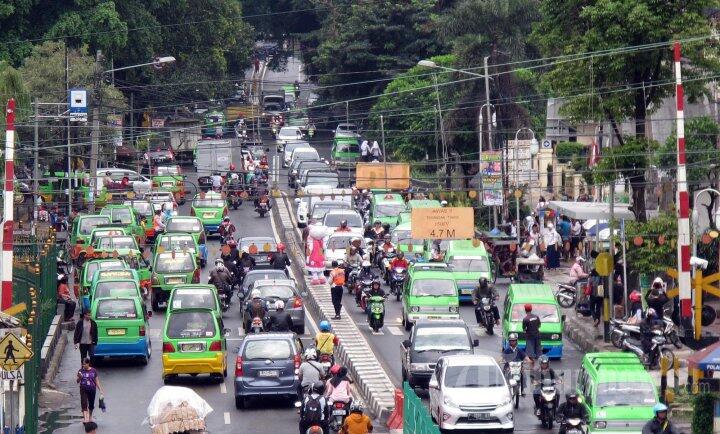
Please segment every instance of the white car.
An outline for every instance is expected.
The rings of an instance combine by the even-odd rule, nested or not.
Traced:
[[[279,131],[277,135],[276,140],[277,150],[280,151],[282,150],[284,146],[291,142],[303,140],[303,134],[301,128],[296,126],[283,126]]]
[[[294,149],[290,155],[290,159],[287,163],[288,167],[293,164],[296,160],[313,161],[320,161],[320,156],[316,149],[311,147],[300,147]]]
[[[312,148],[308,142],[304,141],[294,141],[287,143],[284,147],[283,154],[282,159],[283,157],[283,167],[288,167],[290,163],[291,159],[292,152],[297,148]]]
[[[441,430],[497,430],[512,431],[514,427],[514,410],[505,376],[493,357],[480,355],[452,355],[439,358],[429,382],[430,410],[431,415]]]
[[[97,178],[96,189],[99,194],[108,179],[114,182],[121,182],[123,178],[127,177],[130,185],[137,196],[144,194],[151,190],[152,184],[151,179],[145,176],[139,174],[135,171],[127,169],[111,168],[103,168],[97,170]]]
[[[369,260],[369,252],[366,248],[366,244],[363,238],[361,231],[354,231],[350,232],[335,232],[329,235],[325,240],[325,249],[324,253],[325,257],[325,269],[331,269],[332,261],[338,261],[338,263],[345,261],[347,252],[353,240],[358,240],[365,254],[363,256],[363,260]]]
[[[320,185],[306,187],[303,192],[305,194],[300,198],[295,198],[297,225],[301,228],[307,225],[311,213],[317,203],[328,201],[341,201],[347,203],[345,208],[350,209],[352,205],[352,189],[336,189]]]
[[[332,231],[338,228],[343,220],[346,220],[348,228],[352,231],[360,232],[362,236],[364,228],[364,223],[362,217],[357,211],[336,209],[328,211],[324,216],[321,225],[325,227],[328,232]]]
[[[350,123],[339,123],[333,135],[337,138],[344,137],[350,137],[359,138],[358,129],[357,125]]]

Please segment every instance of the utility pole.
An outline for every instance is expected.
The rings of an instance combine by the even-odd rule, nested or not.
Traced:
[[[346,123],[349,123],[349,102],[347,101],[345,101],[346,115]]]
[[[388,190],[388,181],[387,179],[388,175],[387,168],[386,151],[385,144],[384,123],[384,119],[383,115],[380,115],[381,133],[382,150],[383,156],[383,164],[385,176],[385,189]]]
[[[477,199],[478,215],[479,215],[483,202],[483,177],[482,168],[483,134],[483,119],[482,108],[478,115],[478,195]]]
[[[494,150],[493,144],[492,131],[492,117],[491,110],[489,78],[488,60],[490,56],[485,56],[483,60],[484,70],[484,76],[486,103],[486,114],[488,125],[488,147],[490,151]],[[499,226],[498,225],[497,207],[493,205],[493,219],[495,227]],[[503,208],[504,206],[505,196],[503,191],[502,198],[503,196]],[[504,161],[503,164],[504,167]]]
[[[93,103],[93,117],[91,135],[90,170],[90,196],[89,211],[91,214],[95,212],[95,201],[98,190],[97,185],[98,171],[99,145],[100,126],[99,122],[100,112],[99,108],[100,102],[101,83],[102,73],[100,64],[102,55],[101,50],[97,50],[94,68]]]
[[[75,176],[71,175],[72,171],[71,135],[71,125],[70,116],[68,112],[66,124],[67,157],[67,194],[68,200],[67,211],[68,209],[67,218],[69,219],[72,213],[73,192],[74,188],[79,188],[81,185],[72,185],[79,180]],[[67,47],[65,43],[65,74],[66,94],[69,94],[69,59]],[[68,111],[69,113],[69,106]]]
[[[6,114],[5,170],[4,174],[5,182],[3,197],[3,221],[2,258],[2,266],[0,269],[2,279],[0,294],[0,309],[5,310],[12,306],[13,300],[13,247],[14,241],[13,237],[14,229],[14,183],[15,179],[14,168],[15,111],[16,105],[15,101],[12,97],[7,103]]]
[[[610,341],[610,320],[614,315],[614,299],[613,295],[614,279],[614,257],[615,253],[614,244],[614,222],[615,214],[614,210],[615,192],[615,181],[611,181],[610,196],[609,231],[609,253],[613,259],[613,267],[608,277],[606,289],[604,295],[604,302],[603,335],[605,343]],[[599,231],[599,223],[597,229]]]
[[[34,164],[33,173],[33,191],[34,211],[33,215],[34,221],[33,227],[36,228],[39,214],[39,205],[40,201],[39,186],[39,179],[40,175],[39,170],[39,106],[37,98],[33,98],[34,114],[34,151],[33,160]]]

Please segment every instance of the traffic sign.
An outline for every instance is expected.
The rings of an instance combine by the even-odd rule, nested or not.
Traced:
[[[552,144],[551,144],[550,140],[544,140],[542,143],[542,147],[546,149],[551,148]]]
[[[411,237],[414,239],[470,239],[474,237],[474,222],[473,209],[469,207],[445,207],[441,208],[416,208],[411,210]]]
[[[71,122],[87,122],[88,118],[87,91],[84,89],[70,89],[68,92],[68,98],[69,116]]]
[[[32,350],[13,333],[8,333],[0,342],[0,368],[5,371],[16,371],[32,358],[33,354]]]

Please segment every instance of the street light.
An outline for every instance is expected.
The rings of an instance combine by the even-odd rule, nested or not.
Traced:
[[[514,156],[515,184],[516,190],[514,194],[516,202],[516,225],[517,243],[520,244],[520,218],[519,199],[520,195],[519,184],[519,161],[518,163],[519,147],[518,137],[521,131],[529,131],[532,135],[532,139],[530,145],[530,162],[532,166],[532,155],[536,155],[539,150],[538,142],[532,129],[526,127],[522,127],[516,131],[515,138],[515,149]],[[528,172],[528,176],[531,177],[531,172]]]

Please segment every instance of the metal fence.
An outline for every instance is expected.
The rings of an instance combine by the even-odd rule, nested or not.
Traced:
[[[31,347],[34,354],[33,358],[24,365],[25,385],[25,432],[30,433],[37,432],[37,426],[39,401],[39,394],[41,386],[41,351],[44,341],[57,310],[57,248],[53,235],[46,239],[40,239],[33,237],[15,237],[13,272],[13,304],[25,303],[27,309],[16,316],[28,330],[27,342]]]
[[[413,389],[409,387],[408,383],[404,381],[403,386],[404,401],[403,404],[403,434],[441,434],[438,426],[434,424],[428,410],[423,404],[421,400],[416,394]]]

